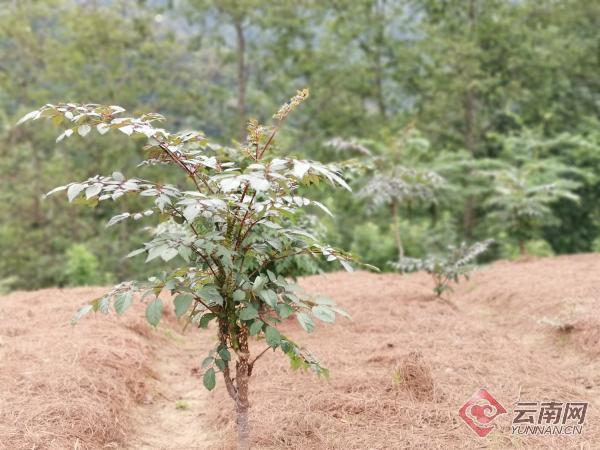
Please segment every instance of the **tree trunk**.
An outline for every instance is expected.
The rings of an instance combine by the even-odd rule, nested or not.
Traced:
[[[394,227],[394,236],[398,252],[398,257],[400,262],[404,257],[404,250],[402,241],[401,236],[400,227],[400,223],[398,211],[398,204],[395,199],[391,204],[391,211],[393,218],[394,224],[393,229]]]
[[[238,336],[239,345],[238,358],[236,365],[236,383],[237,387],[236,410],[236,421],[238,436],[238,441],[237,446],[238,450],[246,450],[250,448],[249,403],[249,360],[250,356],[248,344],[248,330],[243,328],[240,332]]]
[[[247,327],[242,327],[237,334],[237,349],[235,353],[237,357],[235,379],[232,379],[229,360],[224,362],[223,375],[227,391],[235,404],[236,412],[236,424],[238,436],[237,441],[237,448],[240,450],[246,450],[250,448],[249,401],[249,381],[251,368],[249,360],[250,356],[248,342],[248,331]],[[219,320],[219,340],[221,345],[226,347],[229,333],[229,325],[227,320],[223,318]]]
[[[476,204],[476,200],[474,196],[468,196],[465,202],[463,213],[463,229],[465,237],[470,241],[473,237],[473,232],[476,224],[475,211]]]
[[[237,48],[237,76],[238,92],[237,105],[239,125],[238,139],[240,142],[244,142],[246,135],[246,85],[245,54],[245,39],[242,18],[234,18],[234,24],[236,32]]]
[[[520,255],[521,257],[525,257],[527,254],[526,246],[525,245],[525,241],[522,239],[520,239],[519,242],[519,249]]]
[[[468,68],[465,82],[466,86],[463,107],[465,125],[464,138],[464,144],[467,150],[474,156],[476,153],[478,143],[477,128],[477,97],[470,71]],[[472,239],[474,230],[476,223],[475,211],[476,207],[476,200],[474,196],[469,196],[466,201],[463,213],[463,227],[465,235],[468,239]],[[477,14],[475,0],[470,0],[468,7],[469,28],[471,39],[476,40],[476,32]]]
[[[236,405],[236,421],[238,437],[237,442],[237,450],[246,450],[250,449],[249,433],[250,429],[249,424],[249,406],[241,404],[239,400]]]
[[[385,14],[383,2],[377,2],[375,5],[376,32],[375,45],[376,49],[375,60],[375,81],[378,107],[380,115],[385,119],[387,114],[387,110],[385,101],[384,86],[384,68],[383,55],[385,39],[385,35],[384,22]]]

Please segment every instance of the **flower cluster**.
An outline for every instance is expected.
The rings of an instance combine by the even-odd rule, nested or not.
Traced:
[[[278,120],[283,120],[295,109],[309,96],[309,88],[304,88],[306,89],[298,90],[296,95],[283,105],[273,117]]]
[[[256,119],[250,119],[247,124],[247,142],[249,146],[255,146],[259,144],[261,140],[265,135],[267,128],[259,123]]]

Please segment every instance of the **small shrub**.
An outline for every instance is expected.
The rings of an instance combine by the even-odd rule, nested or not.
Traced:
[[[417,205],[429,207],[437,204],[439,195],[448,188],[447,180],[434,171],[430,170],[430,161],[425,162],[430,148],[429,142],[421,136],[419,132],[409,126],[393,143],[387,144],[375,142],[365,142],[354,139],[346,140],[339,138],[332,139],[325,144],[337,151],[354,152],[360,155],[368,174],[366,182],[358,192],[358,196],[366,200],[366,210],[372,213],[382,210],[388,210],[391,221],[391,229],[399,260],[405,257],[404,231],[402,227],[402,210],[405,209],[405,218],[410,215],[409,211]]]
[[[73,244],[67,250],[65,254],[66,260],[63,275],[66,284],[70,286],[95,285],[103,281],[100,272],[100,264],[98,258],[83,244]]]
[[[524,242],[524,254],[517,245],[509,241],[503,241],[502,252],[505,258],[513,260],[521,258],[525,255],[536,257],[543,257],[554,256],[555,253],[549,243],[542,239],[535,239]]]
[[[372,222],[367,222],[357,226],[354,230],[351,251],[354,253],[359,254],[367,261],[371,264],[382,267],[391,259],[395,257],[396,249],[394,239],[391,233],[382,231],[377,225]]]
[[[288,358],[293,369],[306,369],[327,378],[328,372],[310,352],[280,331],[277,326],[286,318],[294,315],[305,332],[311,332],[315,325],[312,317],[326,323],[333,323],[338,315],[348,315],[330,300],[310,295],[282,275],[280,261],[298,256],[323,257],[329,262],[337,262],[351,272],[352,255],[321,242],[302,218],[309,207],[331,214],[324,205],[302,195],[301,188],[322,183],[351,190],[336,166],[276,155],[275,138],[289,114],[308,97],[308,90],[302,90],[278,110],[273,125],[264,125],[255,120],[249,120],[247,142],[234,149],[211,142],[203,133],[192,131],[170,133],[155,124],[165,119],[161,115],[152,113],[136,117],[122,117],[123,108],[115,106],[65,104],[47,105],[26,115],[20,122],[45,118],[67,128],[56,141],[75,136],[86,137],[95,130],[102,135],[111,131],[118,131],[133,138],[147,140],[144,159],[139,165],[141,170],[149,166],[177,169],[154,181],[124,175],[117,171],[107,176],[98,175],[54,189],[50,193],[66,191],[68,200],[95,206],[104,201],[112,202],[124,196],[138,196],[147,203],[144,210],[121,213],[110,219],[107,226],[131,219],[157,218],[163,224],[143,247],[129,253],[129,258],[144,254],[147,261],[176,261],[182,265],[173,270],[171,263],[146,282],[125,282],[116,286],[105,295],[83,306],[75,317],[75,322],[91,311],[109,312],[111,304],[118,315],[122,314],[131,306],[134,293],[141,291],[146,302],[146,317],[151,325],[157,326],[165,308],[160,294],[165,291],[173,295],[175,314],[204,330],[213,322],[216,344],[202,362],[204,387],[214,390],[217,374],[221,374],[227,391],[235,404],[239,448],[249,448],[249,385],[255,364],[268,351],[279,351]],[[264,349],[254,352],[254,343],[262,343]],[[165,180],[166,176],[181,175],[170,183]]]
[[[0,295],[5,294],[11,291],[13,286],[17,284],[19,280],[18,277],[14,276],[4,278],[0,279]]]
[[[487,250],[493,241],[487,240],[482,242],[478,242],[471,245],[464,243],[457,247],[451,246],[448,247],[448,254],[444,256],[429,256],[423,259],[409,258],[404,258],[397,262],[391,263],[392,267],[402,272],[410,272],[422,270],[431,275],[434,282],[434,292],[436,296],[441,297],[443,293],[452,291],[451,282],[458,283],[461,277],[468,279],[469,275],[473,268],[473,263],[478,256]]]
[[[527,255],[526,241],[538,238],[538,234],[543,226],[560,223],[560,219],[552,208],[559,200],[565,199],[575,203],[579,203],[579,197],[576,192],[581,183],[567,177],[583,176],[582,172],[551,159],[547,159],[542,163],[535,161],[517,167],[510,167],[488,172],[494,182],[494,189],[484,205],[490,209],[487,219],[492,224],[492,228],[497,228],[507,233],[510,238],[518,245],[520,256]]]

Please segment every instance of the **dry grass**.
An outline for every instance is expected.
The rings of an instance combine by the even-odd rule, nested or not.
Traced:
[[[434,398],[434,382],[429,365],[424,360],[421,352],[412,352],[403,358],[394,371],[394,380],[400,388],[406,390],[410,395],[412,399],[419,401],[432,401]]]
[[[600,438],[600,365],[589,352],[598,352],[599,323],[593,321],[600,301],[595,293],[599,288],[600,258],[597,254],[515,263],[499,263],[476,273],[470,282],[461,286],[452,298],[459,310],[432,298],[430,280],[422,274],[408,276],[340,273],[303,279],[301,284],[308,290],[328,295],[344,306],[353,316],[353,321],[343,320],[332,326],[319,326],[313,334],[306,335],[293,320],[285,323],[284,332],[314,351],[331,370],[331,381],[320,381],[310,374],[291,373],[285,360],[280,354],[269,354],[255,370],[251,389],[252,403],[253,443],[256,448],[325,449],[365,449],[532,448],[596,448]],[[511,409],[518,400],[591,401],[583,436],[517,437],[510,434]],[[510,413],[496,418],[497,429],[483,440],[475,435],[458,416],[458,409],[480,387],[486,387]],[[220,384],[213,395],[218,406],[212,420],[221,433],[224,448],[234,447],[231,402]],[[575,321],[587,317],[588,328],[576,327],[565,339],[539,322],[540,318],[568,313],[575,308]],[[255,351],[262,349],[265,343],[255,343]]]
[[[255,369],[251,387],[253,447],[263,449],[413,449],[506,448],[594,449],[600,441],[600,322],[598,318],[600,255],[580,255],[514,263],[497,263],[476,273],[469,283],[461,285],[452,299],[457,308],[433,298],[431,281],[424,275],[333,274],[303,279],[300,283],[308,290],[330,296],[346,308],[355,319],[319,326],[308,336],[294,320],[287,320],[282,330],[293,339],[306,345],[332,370],[330,381],[318,380],[310,373],[292,373],[284,356],[269,352]],[[0,449],[137,448],[135,442],[162,442],[153,448],[194,448],[178,443],[202,441],[191,432],[172,435],[178,429],[202,428],[203,415],[209,413],[218,447],[233,448],[232,405],[220,381],[215,391],[201,398],[201,383],[197,375],[187,377],[214,343],[209,332],[159,339],[167,330],[156,332],[143,323],[140,304],[123,319],[101,317],[88,319],[74,329],[67,323],[82,301],[99,295],[103,290],[89,288],[18,293],[0,299]],[[500,416],[493,422],[499,427],[484,439],[478,438],[457,415],[462,403],[483,386],[510,412],[516,401],[591,401],[584,432],[581,436],[547,437],[519,437],[510,435],[511,413]],[[164,411],[149,419],[148,429],[133,429],[132,412],[147,417],[146,411]],[[162,397],[154,385],[153,376],[182,389]],[[146,405],[136,405],[150,389],[155,398]],[[184,398],[191,405],[188,411],[177,410],[175,403]],[[164,342],[182,340],[172,352]],[[264,349],[264,342],[253,342],[254,353]],[[152,358],[157,345],[162,345],[155,364]],[[157,429],[160,436],[146,436]],[[570,324],[567,328],[551,324]]]
[[[67,290],[51,289],[28,293],[17,293],[0,298],[0,367],[0,448],[19,449],[115,448],[124,442],[129,431],[126,410],[144,397],[147,377],[152,374],[149,364],[150,350],[146,333],[148,329],[134,313],[123,319],[100,317],[87,319],[74,328],[68,323],[74,312],[84,300],[99,296],[105,291],[96,287]]]

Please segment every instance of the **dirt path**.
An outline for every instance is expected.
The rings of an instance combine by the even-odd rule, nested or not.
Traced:
[[[197,340],[189,335],[183,336],[169,329],[164,329],[167,336],[165,345],[157,345],[153,367],[158,379],[151,380],[150,392],[145,400],[133,413],[134,432],[127,448],[135,449],[170,450],[205,449],[213,444],[209,425],[206,425],[207,394],[203,387],[200,377],[191,370],[197,364],[199,353]]]

